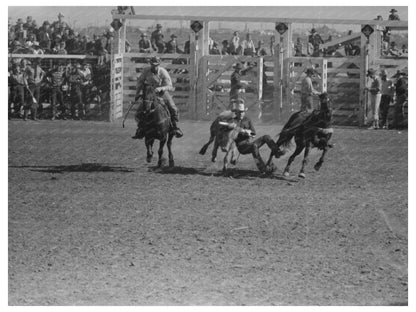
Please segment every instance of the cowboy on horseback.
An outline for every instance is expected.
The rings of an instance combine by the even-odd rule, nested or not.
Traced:
[[[137,101],[140,96],[140,92],[144,91],[145,86],[152,86],[157,94],[161,95],[170,113],[172,128],[171,132],[178,138],[182,137],[183,135],[182,131],[178,128],[177,123],[179,121],[178,110],[169,91],[173,90],[172,82],[168,72],[165,68],[160,67],[161,62],[159,57],[152,57],[150,61],[150,67],[145,69],[138,79],[135,100]],[[135,134],[132,138],[135,139],[141,139],[146,135],[143,127],[145,116],[144,112],[150,109],[143,101],[139,106],[137,111],[136,118],[138,122],[138,127]]]

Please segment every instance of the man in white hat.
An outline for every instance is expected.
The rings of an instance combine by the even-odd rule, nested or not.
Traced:
[[[244,104],[244,100],[239,99],[237,104],[233,111],[235,115],[234,121],[238,127],[242,129],[235,140],[236,145],[239,152],[244,155],[251,153],[257,162],[258,167],[261,171],[265,170],[265,165],[260,155],[259,150],[266,143],[276,157],[280,157],[282,154],[278,147],[269,135],[264,135],[254,140],[256,133],[254,126],[250,118],[246,116],[247,109]]]

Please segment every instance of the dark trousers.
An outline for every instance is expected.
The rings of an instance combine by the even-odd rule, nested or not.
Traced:
[[[55,116],[57,111],[57,105],[56,107],[57,101],[59,101],[60,107],[63,114],[65,111],[65,107],[63,99],[63,93],[60,87],[53,87],[52,90],[52,112],[53,116]]]
[[[259,154],[259,149],[265,144],[267,144],[270,149],[274,150],[276,145],[269,135],[264,135],[254,140],[250,138],[245,140],[238,143],[237,144],[237,148],[240,153],[244,155],[247,154],[252,153],[256,158]]]
[[[404,119],[403,112],[403,105],[406,100],[406,96],[404,95],[399,95],[395,97],[397,98],[396,99],[394,115],[393,127],[396,128],[401,127]]]
[[[387,125],[388,112],[389,110],[390,102],[392,101],[392,97],[391,96],[386,94],[382,94],[380,104],[380,112],[381,126],[383,126]]]
[[[84,110],[83,97],[82,91],[80,86],[72,86],[71,95],[71,114],[74,116],[78,116],[78,112],[81,110]]]
[[[23,106],[24,108],[25,98],[25,87],[22,85],[14,85],[12,89],[12,101],[14,104],[14,111],[15,113],[19,113],[20,110]]]
[[[28,99],[31,103],[31,108],[33,109],[37,109],[39,105],[40,95],[41,89],[40,84],[30,84],[29,87],[30,90],[37,103],[34,103],[32,99],[32,95],[31,97],[29,93],[29,99]]]

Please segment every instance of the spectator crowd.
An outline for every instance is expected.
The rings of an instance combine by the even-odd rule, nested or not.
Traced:
[[[18,18],[17,22],[13,25],[12,21],[9,17],[8,24],[8,45],[9,53],[22,54],[57,54],[64,55],[68,54],[77,55],[94,55],[98,56],[98,64],[103,64],[105,60],[105,55],[111,52],[111,48],[113,37],[113,32],[111,27],[104,34],[98,35],[94,34],[92,38],[87,35],[82,35],[72,29],[64,19],[64,15],[59,12],[57,20],[51,23],[46,20],[39,26],[32,16],[27,16],[25,23],[22,18]]]
[[[34,58],[31,62],[27,59],[22,59],[18,62],[12,62],[8,74],[8,113],[9,119],[16,118],[31,119],[36,120],[40,118],[53,120],[58,119],[84,119],[92,117],[103,117],[106,109],[105,104],[109,97],[110,83],[110,72],[106,66],[93,66],[85,61],[73,63],[60,61],[48,69],[42,65],[38,58]],[[43,110],[49,106],[49,110]]]

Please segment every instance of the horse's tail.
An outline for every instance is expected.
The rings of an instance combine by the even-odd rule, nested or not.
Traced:
[[[277,142],[277,146],[289,147],[291,142],[291,140],[294,136],[296,132],[302,125],[302,123],[300,123],[293,125],[294,121],[298,118],[301,112],[296,113],[292,114],[287,122],[284,126],[279,134],[279,138]]]
[[[282,131],[279,135],[279,137],[276,144],[278,145],[276,146],[281,146],[285,148],[289,147],[291,144],[291,140],[294,136],[295,135],[295,131],[290,131],[290,129]]]

